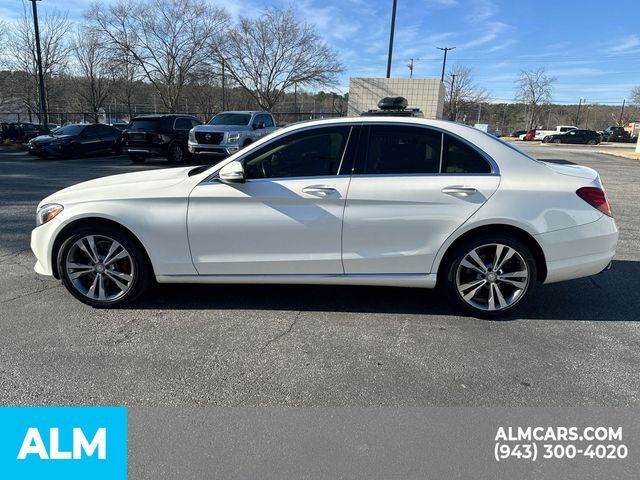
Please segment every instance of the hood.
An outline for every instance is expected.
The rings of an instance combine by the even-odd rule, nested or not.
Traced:
[[[41,135],[36,137],[31,140],[34,143],[43,144],[47,144],[51,143],[55,141],[64,141],[76,138],[78,136],[72,135]]]
[[[205,124],[201,125],[197,125],[192,129],[196,132],[210,132],[208,133],[217,132],[235,132],[248,131],[253,129],[250,125],[239,125],[235,126],[223,125],[212,125]]]
[[[583,166],[574,164],[561,164],[545,162],[541,162],[548,168],[556,173],[564,175],[582,178],[590,180],[594,180],[598,178],[598,173],[594,170],[588,167]]]
[[[161,169],[122,174],[104,177],[80,183],[55,192],[40,202],[40,206],[49,203],[71,204],[105,200],[143,198],[151,196],[161,196],[168,188],[189,178],[188,173],[194,166],[186,167]]]

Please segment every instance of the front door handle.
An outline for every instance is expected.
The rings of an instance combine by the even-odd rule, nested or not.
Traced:
[[[468,196],[477,193],[477,189],[473,187],[461,186],[449,186],[442,189],[442,193],[451,195]]]
[[[325,185],[312,185],[306,187],[302,189],[302,192],[307,194],[319,196],[323,197],[331,194],[336,193],[337,190],[333,187]]]

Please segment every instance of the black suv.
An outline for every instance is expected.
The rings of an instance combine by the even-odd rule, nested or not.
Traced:
[[[630,133],[620,126],[610,126],[604,130],[603,135],[603,140],[610,142],[630,142],[631,140]]]
[[[183,114],[165,114],[161,115],[147,115],[134,118],[123,132],[122,145],[122,151],[127,154],[134,163],[142,163],[147,157],[154,156],[166,157],[170,162],[175,163],[183,161],[188,154],[188,149],[187,145],[189,132],[193,127],[202,123],[194,116]]]

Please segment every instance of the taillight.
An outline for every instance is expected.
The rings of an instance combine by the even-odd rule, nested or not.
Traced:
[[[606,197],[605,193],[601,188],[593,187],[582,187],[577,190],[576,193],[579,197],[598,210],[607,215],[611,217],[612,215],[611,209],[608,201]]]

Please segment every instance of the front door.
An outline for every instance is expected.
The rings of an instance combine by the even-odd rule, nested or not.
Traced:
[[[247,153],[242,159],[247,179],[245,183],[225,184],[211,178],[197,186],[191,193],[188,214],[188,233],[193,262],[200,275],[251,275],[344,274],[341,259],[341,236],[342,218],[350,176],[340,174],[341,164],[347,161],[347,148],[352,126],[324,126],[310,128],[281,137]]]
[[[478,152],[460,139],[426,127],[391,125],[373,125],[363,132],[354,174],[350,186],[345,210],[343,230],[343,261],[346,274],[429,274],[436,254],[446,239],[486,202],[498,187],[500,177],[489,162]]]

